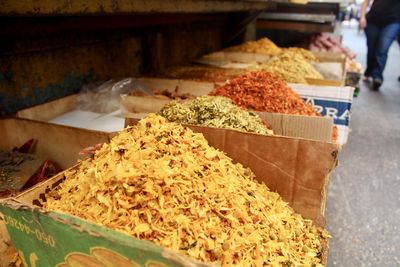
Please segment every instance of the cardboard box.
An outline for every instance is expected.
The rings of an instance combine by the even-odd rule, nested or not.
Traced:
[[[44,193],[57,186],[64,176],[60,174],[14,198],[1,201],[0,209],[4,215],[6,224],[13,243],[21,253],[28,266],[59,266],[72,257],[78,257],[93,262],[96,254],[109,255],[114,252],[113,261],[116,266],[211,266],[198,263],[179,253],[164,249],[149,242],[139,240],[121,233],[79,219],[62,213],[47,211],[37,206],[39,199],[44,199]],[[304,217],[312,219],[320,226],[324,226],[324,206],[329,174],[336,165],[338,149],[337,145],[326,143],[300,139],[258,135],[229,130],[190,126],[194,131],[203,133],[211,145],[226,152],[229,156],[253,170],[260,181],[266,183],[272,191],[278,191],[285,200],[289,202],[296,211],[301,213]],[[131,260],[130,265],[123,265],[116,260],[123,261]],[[327,256],[327,244],[322,257],[325,263]]]
[[[348,137],[350,130],[350,115],[353,99],[354,91],[354,87],[317,86],[297,84],[289,84],[291,88],[297,92],[306,102],[310,104],[319,112],[324,116],[332,118],[334,122],[334,126],[337,127],[338,135],[336,143],[343,145],[347,143]]]
[[[2,138],[0,138],[0,149],[5,150],[11,150],[15,147],[19,147],[32,138],[37,141],[34,147],[33,154],[43,159],[50,159],[54,164],[60,168],[65,169],[74,165],[79,157],[79,153],[83,148],[91,146],[95,144],[107,142],[111,139],[110,135],[105,133],[75,128],[18,118],[4,118],[0,120],[0,131],[2,134]],[[0,211],[0,266],[7,266],[14,256],[15,250],[11,244],[9,235],[5,230],[3,215]],[[39,112],[38,116],[48,116],[48,114],[40,114]]]
[[[306,78],[308,84],[312,85],[335,86],[345,86],[346,69],[345,66],[346,60],[344,56],[336,53],[322,52],[313,52],[320,62],[314,64],[315,68],[321,72],[326,78],[322,79]],[[266,63],[270,60],[271,56],[263,54],[240,52],[231,52],[219,51],[206,55],[195,61],[197,63],[213,66],[214,67],[230,69],[240,69],[246,72],[255,62]],[[336,77],[332,77],[333,73]]]
[[[275,134],[292,137],[298,137],[313,140],[331,142],[332,138],[332,132],[333,122],[330,118],[283,114],[262,112],[258,112],[260,116],[271,124]],[[150,90],[161,89],[180,94],[184,94],[189,93],[195,96],[207,95],[211,91],[219,85],[209,82],[203,82],[172,79],[140,78],[139,80],[148,86]],[[122,98],[122,104],[126,107],[127,111],[126,117],[140,119],[145,117],[149,113],[157,113],[170,100],[161,98],[134,96],[127,96]]]
[[[58,166],[63,169],[73,166],[77,161],[79,152],[84,148],[100,143],[108,142],[112,135],[106,133],[76,128],[19,118],[6,118],[0,120],[0,131],[2,134],[2,138],[0,138],[0,149],[7,150],[11,150],[15,147],[23,144],[33,137],[37,142],[34,148],[34,154],[44,159],[50,159]]]
[[[332,120],[325,118],[296,115],[276,114],[263,112],[259,115],[270,122],[276,134],[285,136],[298,137],[313,140],[331,142],[332,138],[332,130],[333,124]],[[172,92],[176,91],[180,94],[185,94],[189,93],[195,96],[207,95],[211,91],[223,83],[204,82],[175,79],[147,78],[136,78],[152,90],[160,89]],[[72,95],[67,97],[29,108],[18,112],[17,116],[23,118],[46,122],[61,115],[74,110],[77,97],[77,95]],[[170,100],[162,99],[157,99],[150,97],[129,96],[122,98],[121,103],[128,108],[127,116],[134,118],[142,118],[151,112],[157,112]],[[71,127],[77,129],[76,127]]]
[[[123,129],[123,118],[115,116],[113,113],[107,114],[96,113],[90,111],[80,110],[76,108],[76,102],[79,95],[72,95],[66,97],[28,108],[17,112],[16,116],[20,118],[24,118],[38,121],[47,122],[51,124],[70,126],[76,128],[112,133]]]
[[[219,62],[267,62],[270,60],[271,56],[263,54],[256,53],[238,52],[234,52],[218,51],[205,55],[198,60],[195,61],[197,62],[203,60],[204,60],[212,62],[212,61]]]
[[[301,96],[306,102],[310,104],[325,117],[332,118],[334,125],[337,129],[338,133],[337,143],[342,145],[346,144],[350,130],[349,126],[350,120],[350,114],[353,98],[354,88],[346,86],[329,86],[315,85],[293,84],[288,85]],[[332,133],[329,129],[328,122],[323,122],[323,119],[315,117],[295,115],[274,114],[263,112],[258,113],[271,124],[276,133],[285,136],[299,137],[314,140],[325,141],[330,142]],[[127,106],[137,106],[136,114],[130,114],[129,116],[135,118],[143,118],[147,112],[157,112],[168,100],[155,100],[151,98],[135,97],[130,97],[124,100]],[[195,85],[190,92],[188,87],[183,90],[197,96],[209,94],[213,87],[218,87],[224,83],[201,82],[197,81]],[[162,84],[165,80],[169,83],[180,83],[180,79],[157,79],[158,84]],[[178,87],[178,93],[181,87]],[[200,74],[201,68],[198,69]]]

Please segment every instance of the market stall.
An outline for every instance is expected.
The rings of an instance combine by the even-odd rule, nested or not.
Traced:
[[[1,49],[0,92],[3,96],[0,122],[2,165],[0,212],[0,252],[4,257],[4,266],[146,266],[326,266],[331,235],[326,229],[325,207],[330,178],[338,163],[338,155],[348,139],[354,87],[348,85],[349,54],[312,50],[299,47],[281,47],[268,38],[255,39],[254,20],[276,20],[282,6],[301,7],[268,1],[161,1],[35,2],[17,4],[13,1],[5,1],[0,4],[0,16],[6,22],[0,33],[6,40]],[[312,20],[324,20],[322,28],[334,26],[332,15],[320,15]]]

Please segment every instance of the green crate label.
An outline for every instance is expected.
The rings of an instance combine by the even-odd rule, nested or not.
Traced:
[[[44,213],[34,209],[20,208],[14,209],[0,204],[0,210],[3,214],[4,220],[12,241],[18,252],[25,266],[36,267],[115,267],[119,266],[136,267],[142,266],[147,267],[178,267],[186,265],[181,260],[173,259],[170,252],[166,258],[166,251],[151,242],[140,240],[108,228],[93,224],[68,215],[50,212]]]

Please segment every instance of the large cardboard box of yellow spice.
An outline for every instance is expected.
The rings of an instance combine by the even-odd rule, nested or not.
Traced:
[[[45,200],[45,193],[57,186],[63,179],[62,173],[22,194],[17,197],[1,201],[0,209],[4,216],[4,220],[13,242],[27,266],[179,266],[209,266],[197,262],[179,253],[160,247],[149,242],[140,240],[110,229],[62,213],[46,211],[38,205],[40,200]],[[271,190],[279,192],[285,200],[289,202],[292,207],[306,218],[313,219],[317,225],[324,226],[324,211],[329,172],[336,166],[338,146],[333,144],[307,140],[245,133],[231,130],[209,128],[205,127],[191,127],[194,131],[203,133],[206,138],[211,145],[225,152],[236,161],[252,169],[255,173],[258,180],[267,184]],[[327,251],[327,245],[322,256],[326,263]],[[112,265],[105,265],[108,261]]]

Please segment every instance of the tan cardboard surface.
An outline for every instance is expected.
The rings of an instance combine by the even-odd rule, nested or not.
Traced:
[[[238,75],[242,75],[247,73],[248,71],[241,69],[227,69],[214,67],[210,67],[205,65],[197,66],[189,65],[187,66],[181,66],[173,67],[167,70],[163,75],[166,78],[170,78],[190,80],[199,81],[204,81],[216,83],[221,84],[225,83],[228,79],[232,79]]]
[[[336,62],[342,62],[344,59],[345,61],[345,56],[343,54],[339,53],[326,52],[312,51],[312,53],[320,60],[318,61]]]
[[[256,174],[258,180],[265,183],[270,189],[279,193],[297,212],[301,213],[304,217],[312,219],[320,225],[324,225],[324,210],[326,199],[326,187],[328,183],[329,173],[333,170],[336,165],[338,151],[339,147],[333,144],[300,139],[253,134],[230,130],[195,126],[188,126],[192,129],[203,134],[209,142],[209,144],[227,153],[231,158],[249,168]],[[134,119],[130,119],[126,121],[130,125],[136,124],[138,120]]]
[[[229,61],[248,62],[265,62],[269,60],[270,60],[271,56],[263,54],[255,53],[237,52],[233,52],[219,51],[217,52],[211,53],[204,56],[199,59],[201,60],[205,60],[216,61],[214,60],[223,61]]]
[[[265,119],[272,127],[274,131],[275,135],[278,135],[290,137],[295,137],[325,142],[332,142],[332,136],[333,122],[332,118],[311,116],[299,115],[280,114],[276,113],[258,112],[261,118]]]
[[[0,138],[0,149],[9,150],[16,146],[20,146],[33,137],[37,142],[34,149],[34,154],[46,159],[50,159],[62,168],[68,168],[75,164],[78,158],[78,154],[83,148],[91,146],[98,143],[102,143],[106,142],[110,139],[110,135],[106,133],[58,125],[18,118],[8,118],[4,119],[0,119],[0,131],[2,134],[2,138]]]
[[[173,79],[152,78],[150,77],[142,77],[137,79],[143,83],[152,90],[157,90],[155,89],[163,90],[167,90],[171,92],[176,92],[180,94],[188,94],[186,93],[197,95],[204,95],[213,90],[217,86],[213,83],[209,82],[201,82],[189,80]]]
[[[161,110],[162,107],[166,104],[171,101],[171,100],[163,98],[135,96],[122,96],[121,98],[121,102],[124,107],[125,110],[130,113],[155,113]]]
[[[66,97],[49,102],[39,105],[25,109],[21,110],[17,113],[17,117],[36,120],[41,121],[48,121],[73,109],[76,101],[77,95],[72,95]]]

